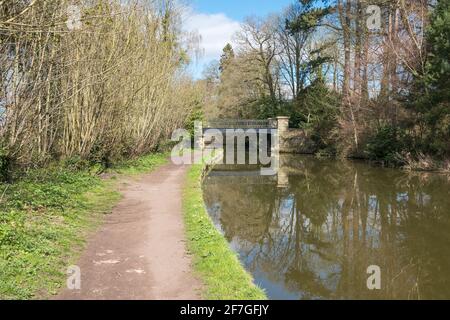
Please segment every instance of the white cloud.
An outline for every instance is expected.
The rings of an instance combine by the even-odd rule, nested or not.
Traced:
[[[201,47],[204,51],[203,61],[208,62],[212,60],[220,58],[222,51],[226,44],[232,42],[232,36],[240,29],[240,23],[231,19],[224,14],[223,13],[211,14],[198,13],[192,12],[187,18],[185,22],[185,29],[190,32],[197,31],[202,37]]]

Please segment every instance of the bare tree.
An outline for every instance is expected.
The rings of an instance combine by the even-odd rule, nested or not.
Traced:
[[[280,47],[275,35],[276,21],[275,17],[264,20],[253,18],[248,18],[243,25],[241,30],[237,35],[237,41],[239,45],[240,54],[246,57],[246,71],[253,73],[255,81],[261,82],[267,90],[270,98],[276,102],[278,87],[277,69],[278,67],[276,58],[280,51]]]
[[[278,18],[277,39],[280,44],[281,49],[277,57],[280,63],[281,75],[285,82],[289,87],[291,91],[293,99],[296,99],[300,91],[304,88],[306,79],[306,74],[305,68],[307,56],[305,52],[305,47],[309,38],[313,35],[308,32],[292,32],[287,26],[287,21],[292,21],[298,17],[303,11],[303,6],[299,3],[297,3],[288,7]]]
[[[73,2],[51,0],[47,1],[15,1],[2,4],[0,11],[0,106],[2,117],[0,124],[0,142],[8,157],[23,165],[46,163],[51,160],[77,156],[86,159],[104,159],[138,155],[153,150],[161,140],[168,138],[172,130],[182,126],[192,106],[193,95],[188,91],[199,92],[193,82],[183,75],[184,66],[189,62],[188,53],[194,51],[196,44],[195,39],[182,34],[180,8],[171,0],[149,2],[137,0],[127,2],[100,0],[78,2],[82,28],[74,30],[68,29],[68,6]],[[184,104],[173,100],[177,96]],[[180,98],[181,93],[186,94],[186,98]]]

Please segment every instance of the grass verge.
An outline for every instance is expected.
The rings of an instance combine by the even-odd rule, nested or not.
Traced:
[[[26,299],[47,298],[57,293],[65,282],[67,267],[77,261],[88,234],[102,221],[102,217],[109,212],[121,197],[117,190],[120,175],[131,175],[149,171],[166,162],[166,154],[155,154],[122,163],[113,168],[111,178],[103,179],[86,170],[71,170],[58,167],[50,169],[31,171],[13,185],[0,184],[0,299]]]
[[[149,170],[167,162],[168,154],[166,153],[155,153],[157,154],[152,154],[135,159],[131,160],[124,161],[113,166],[114,167],[110,170],[116,173],[128,175],[132,175],[141,174],[149,171]]]
[[[201,179],[204,168],[200,165],[193,165],[189,170],[186,184],[183,194],[183,201],[184,215],[189,250],[193,255],[194,268],[199,275],[205,285],[205,289],[203,295],[204,299],[219,300],[262,300],[267,298],[263,290],[255,285],[252,278],[241,265],[237,256],[232,250],[226,240],[215,227],[206,210],[204,204],[201,186]]]

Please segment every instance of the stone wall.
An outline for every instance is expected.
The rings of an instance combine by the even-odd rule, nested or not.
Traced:
[[[290,129],[283,133],[280,137],[280,153],[303,153],[310,154],[314,153],[313,146],[311,140],[307,138],[303,130],[299,129]]]
[[[297,153],[310,154],[314,153],[313,145],[310,139],[306,136],[304,131],[301,129],[289,129],[289,117],[277,117],[278,128],[278,132],[280,145],[280,153]]]

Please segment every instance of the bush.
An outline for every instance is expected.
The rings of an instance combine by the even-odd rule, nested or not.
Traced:
[[[0,148],[0,182],[9,182],[11,179],[11,172],[12,162],[10,158],[2,148]]]
[[[398,164],[399,159],[397,155],[404,151],[406,147],[406,138],[405,134],[395,127],[391,125],[384,125],[379,127],[376,132],[373,136],[369,137],[365,148],[365,152],[369,158],[369,159],[377,161],[384,161],[389,163]]]
[[[195,132],[195,122],[198,121],[203,121],[205,117],[204,116],[202,105],[198,100],[193,107],[193,109],[189,116],[186,120],[185,127],[190,133],[192,137],[194,136]]]
[[[92,162],[91,164],[88,160],[82,159],[80,156],[76,155],[78,156],[73,156],[69,158],[64,161],[64,167],[70,170],[87,170],[90,166],[91,168]]]

